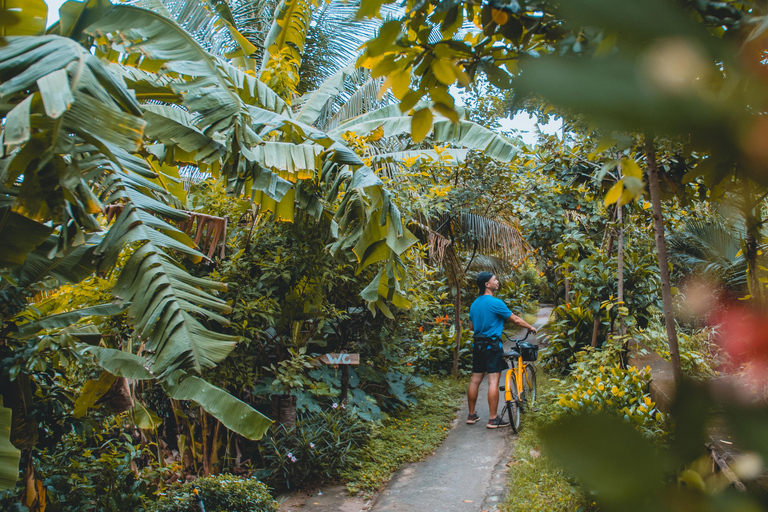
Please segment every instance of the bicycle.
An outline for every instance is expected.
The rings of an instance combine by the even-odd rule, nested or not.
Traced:
[[[514,344],[513,350],[504,353],[503,357],[509,367],[501,378],[499,389],[504,391],[505,404],[501,413],[502,418],[508,413],[511,427],[516,434],[521,428],[521,415],[524,411],[524,407],[535,403],[537,391],[535,366],[531,363],[537,359],[538,346],[524,341],[532,331],[528,331],[523,339],[513,339],[505,333],[506,338]]]

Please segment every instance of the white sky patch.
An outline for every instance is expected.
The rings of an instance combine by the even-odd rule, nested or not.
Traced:
[[[511,117],[498,120],[502,131],[507,132],[514,130],[516,135],[520,137],[526,145],[535,146],[538,141],[538,135],[536,130],[537,124],[539,130],[545,134],[551,135],[562,129],[562,119],[551,117],[548,123],[544,124],[538,124],[536,117],[528,114],[527,112],[522,111]],[[463,91],[454,85],[452,85],[449,90],[454,99],[457,106],[465,106]]]
[[[534,146],[537,142],[538,136],[536,130],[537,124],[540,131],[546,134],[553,134],[562,129],[562,118],[550,118],[549,122],[545,124],[538,124],[536,118],[530,115],[526,112],[520,112],[511,118],[507,117],[499,121],[503,131],[516,130],[519,135],[527,145]]]
[[[48,7],[47,20],[46,27],[48,27],[59,20],[59,9],[62,4],[68,0],[44,0]]]

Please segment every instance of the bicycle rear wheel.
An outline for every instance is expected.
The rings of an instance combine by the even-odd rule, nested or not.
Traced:
[[[521,411],[519,405],[519,395],[516,382],[511,379],[510,384],[511,388],[512,400],[506,402],[505,409],[507,410],[509,419],[513,432],[518,433],[521,428]]]
[[[512,401],[506,402],[505,409],[506,413],[507,412],[510,425],[514,433],[518,433],[521,428],[521,419],[520,410],[516,402]]]
[[[537,396],[537,386],[535,369],[532,364],[525,364],[525,372],[523,378],[523,386],[528,402],[531,406],[535,403]]]

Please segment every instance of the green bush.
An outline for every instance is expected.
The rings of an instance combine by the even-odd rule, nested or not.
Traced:
[[[338,478],[345,467],[350,453],[364,444],[368,438],[370,430],[370,423],[359,418],[356,414],[334,403],[332,410],[307,414],[298,420],[295,427],[287,427],[283,425],[274,426],[270,434],[265,439],[262,456],[270,472],[268,479],[277,487],[295,488]]]
[[[549,295],[549,289],[546,280],[536,265],[535,259],[529,258],[515,270],[510,279],[505,279],[499,292],[499,297],[503,299],[513,311],[520,316],[526,313],[535,313],[538,308],[538,301]]]
[[[719,363],[720,353],[718,345],[712,342],[713,329],[709,328],[687,330],[678,327],[677,334],[681,364],[684,374],[697,380],[706,380],[716,377],[716,369]],[[635,336],[651,349],[669,361],[670,357],[666,331],[660,320],[656,318],[650,322],[648,329],[639,331]]]
[[[665,415],[659,411],[648,393],[648,385],[651,377],[649,366],[639,371],[636,367],[620,368],[617,363],[619,351],[608,349],[600,352],[588,348],[576,354],[567,389],[557,396],[558,414],[564,413],[595,412],[603,411],[611,412],[640,427],[643,432],[649,435],[658,435],[663,433],[666,419]]]
[[[124,510],[142,510],[141,495],[150,491],[147,481],[136,475],[132,466],[143,454],[139,447],[132,444],[130,436],[122,434],[118,437],[105,440],[100,433],[94,436],[72,433],[63,436],[60,444],[53,450],[44,449],[38,452],[35,462],[36,476],[41,479],[46,490],[47,504],[46,510],[50,512],[82,512],[93,511],[116,512]],[[0,510],[8,510],[15,503],[19,502],[24,483],[21,479],[15,488],[0,494]]]
[[[272,512],[278,510],[278,505],[271,495],[268,486],[254,478],[244,479],[229,474],[209,477],[202,477],[193,482],[168,488],[155,503],[149,504],[147,512],[194,512],[198,510],[193,490],[197,489],[207,512]]]
[[[575,293],[570,303],[560,305],[553,309],[553,318],[546,326],[546,345],[541,354],[542,361],[545,367],[552,370],[565,371],[575,353],[585,347],[590,345],[594,326],[593,313],[589,305],[589,298],[579,293]]]
[[[447,328],[443,325],[438,325],[422,335],[421,339],[413,347],[412,357],[417,370],[421,373],[446,375],[452,372],[455,347],[455,328],[452,324]],[[459,372],[471,372],[472,364],[472,340],[471,331],[463,328],[459,358]]]

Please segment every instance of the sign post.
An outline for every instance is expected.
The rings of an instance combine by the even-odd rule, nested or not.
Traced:
[[[339,353],[328,353],[319,357],[319,361],[320,361],[326,364],[341,365],[341,380],[340,403],[346,403],[349,386],[349,365],[360,365],[360,359],[359,354]]]

